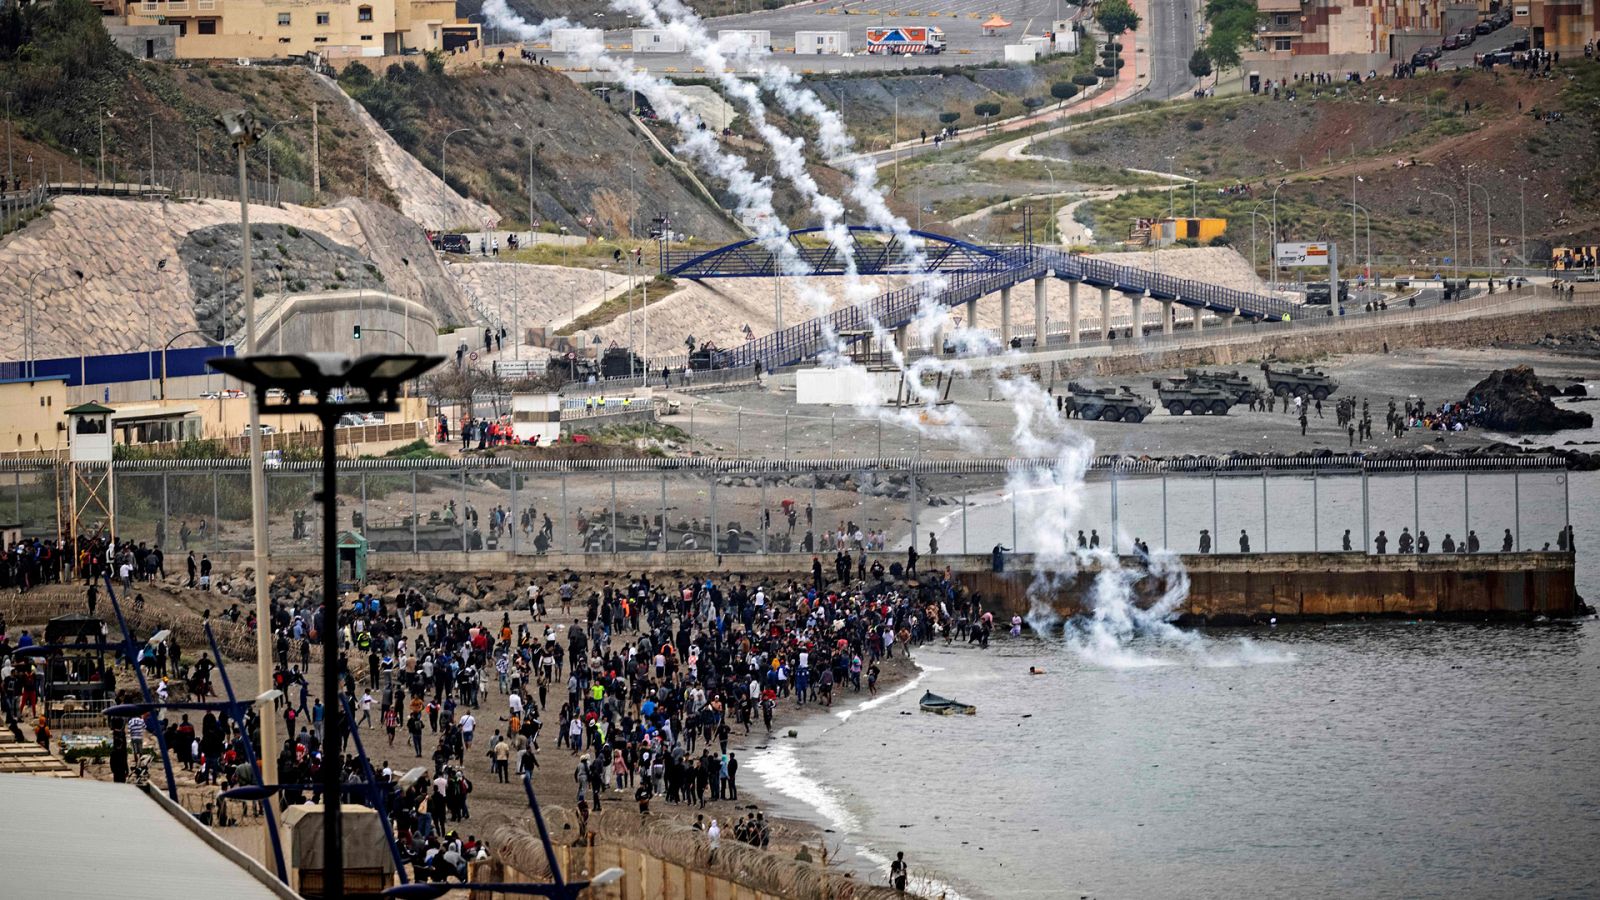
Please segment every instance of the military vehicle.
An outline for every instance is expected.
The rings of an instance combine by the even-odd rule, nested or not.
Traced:
[[[1264,362],[1262,366],[1270,390],[1278,397],[1293,396],[1308,397],[1323,401],[1337,390],[1338,382],[1327,374],[1311,367],[1274,370]]]
[[[1190,369],[1185,369],[1183,379],[1173,379],[1174,384],[1219,388],[1233,395],[1234,403],[1248,403],[1260,398],[1262,394],[1261,389],[1245,375],[1230,371],[1222,370],[1213,371]]]
[[[1181,416],[1187,411],[1197,416],[1206,414],[1225,415],[1235,402],[1234,394],[1226,389],[1181,379],[1173,379],[1170,385],[1155,380],[1152,385],[1157,391],[1160,405],[1172,415]]]
[[[1072,381],[1067,387],[1070,393],[1065,405],[1068,411],[1076,414],[1079,418],[1139,423],[1155,408],[1148,400],[1125,387],[1089,388]]]

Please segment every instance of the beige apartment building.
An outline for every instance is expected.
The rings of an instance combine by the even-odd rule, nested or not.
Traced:
[[[136,56],[161,58],[168,41],[176,58],[233,59],[261,59],[316,54],[332,59],[359,57],[373,58],[436,50],[450,52],[479,42],[479,25],[457,19],[454,0],[95,0],[108,17],[108,29],[124,48]]]

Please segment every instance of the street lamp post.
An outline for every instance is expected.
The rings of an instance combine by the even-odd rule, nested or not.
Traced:
[[[401,387],[445,360],[437,355],[368,355],[353,359],[342,354],[256,355],[210,359],[212,367],[254,388],[253,412],[314,414],[322,429],[322,488],[318,497],[322,504],[323,617],[321,627],[323,658],[322,684],[325,715],[324,741],[325,761],[320,773],[323,796],[323,898],[345,897],[342,836],[343,740],[347,724],[339,687],[339,596],[337,530],[337,476],[336,425],[344,413],[396,412]],[[268,405],[268,389],[280,388],[283,402]],[[258,624],[258,634],[265,634],[271,627],[264,621]],[[263,728],[272,716],[261,716]],[[275,777],[261,784],[278,784]]]
[[[260,390],[251,406],[249,439],[254,583],[256,608],[256,659],[259,684],[269,686],[274,672],[271,641],[273,623],[268,575],[267,498],[261,442],[260,403],[263,397]],[[254,114],[247,109],[223,112],[217,120],[236,148],[241,230],[241,279],[246,328],[246,352],[252,354],[257,351],[257,322],[252,273],[252,256],[246,159],[249,148],[261,138],[263,131]],[[278,749],[276,716],[262,716],[260,722],[262,783],[278,782],[277,761]]]
[[[29,277],[28,305],[25,310],[23,335],[25,367],[26,377],[33,378],[37,377],[35,310],[36,306],[34,292],[35,281],[44,274],[55,271],[67,272],[74,276],[80,284],[86,278],[82,270],[66,266],[52,266],[40,270]]]
[[[1525,189],[1527,178],[1519,175],[1519,207],[1520,229],[1520,256],[1525,267],[1531,266],[1527,253],[1526,234]]]
[[[1272,245],[1269,251],[1269,258],[1272,264],[1272,289],[1275,294],[1278,289],[1278,268],[1276,264],[1276,246],[1279,240],[1279,223],[1277,213],[1277,195],[1282,186],[1287,183],[1286,179],[1280,179],[1279,183],[1274,188],[1271,199],[1272,207]]]
[[[7,164],[7,178],[14,183],[12,124],[12,114],[11,103],[14,92],[7,91],[5,95],[6,101],[6,142]]]
[[[1492,239],[1492,197],[1484,184],[1474,183],[1468,178],[1466,182],[1469,203],[1473,187],[1482,191],[1486,201],[1485,205],[1486,225],[1486,261],[1492,273],[1495,264]]]
[[[275,123],[266,129],[259,141],[265,149],[266,155],[266,177],[265,184],[267,191],[266,199],[270,203],[273,199],[272,167],[271,160],[271,146],[268,140],[274,130],[281,126],[297,124],[299,120],[298,115]]]
[[[1457,216],[1458,208],[1456,200],[1453,196],[1442,192],[1423,189],[1423,192],[1449,200],[1452,207],[1452,250],[1453,274],[1459,276],[1459,236]]]
[[[1372,279],[1371,234],[1370,212],[1367,208],[1352,201],[1346,201],[1352,208],[1352,233],[1351,252],[1353,257],[1357,244],[1357,234],[1355,226],[1355,218],[1357,210],[1365,217],[1366,233],[1365,274],[1368,279]]]
[[[472,129],[463,127],[452,130],[445,135],[441,141],[440,174],[440,180],[448,185],[446,178],[447,150],[448,140],[456,134],[470,131]]]

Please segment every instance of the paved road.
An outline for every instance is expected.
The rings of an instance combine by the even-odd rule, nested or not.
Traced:
[[[1527,28],[1508,26],[1485,35],[1480,35],[1472,45],[1443,53],[1439,61],[1440,68],[1471,68],[1474,64],[1474,57],[1507,48],[1514,43],[1527,37]]]
[[[1141,28],[1146,31],[1149,78],[1144,95],[1132,99],[1165,99],[1186,95],[1194,89],[1196,80],[1188,71],[1188,61],[1197,45],[1200,17],[1196,0],[1149,0],[1149,8]]]
[[[1058,15],[1069,19],[1077,10],[1068,0],[838,0],[708,19],[709,30],[750,29],[770,31],[775,58],[797,72],[857,72],[866,70],[889,72],[938,66],[977,65],[1003,59],[1003,45],[1021,42],[1024,35],[1043,36]],[[948,49],[941,55],[876,56],[864,53],[866,28],[885,26],[938,27],[944,31]],[[588,21],[591,26],[606,27],[605,42],[616,55],[626,57],[653,72],[692,74],[698,63],[691,54],[634,53],[621,47],[632,43],[632,19],[627,20],[627,28],[616,12]],[[798,56],[793,53],[796,31],[848,31],[853,56]],[[983,36],[980,23],[994,13],[1013,23],[998,36]],[[570,65],[562,54],[549,53],[552,64]]]

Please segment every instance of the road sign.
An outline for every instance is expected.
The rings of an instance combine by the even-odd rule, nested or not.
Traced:
[[[1281,267],[1324,267],[1328,265],[1332,244],[1324,242],[1304,243],[1285,243],[1276,244],[1276,266]]]
[[[478,351],[472,351],[469,355],[470,361],[477,361],[479,357]]]

